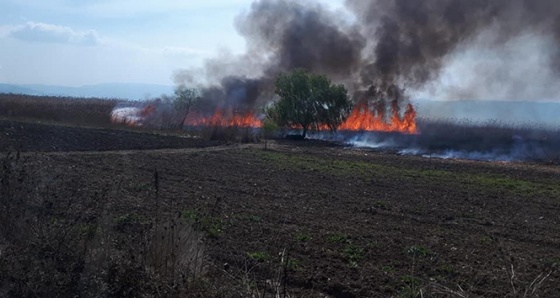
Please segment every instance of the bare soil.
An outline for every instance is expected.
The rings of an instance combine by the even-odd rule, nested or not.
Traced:
[[[157,170],[160,185],[158,211],[167,216],[189,217],[202,223],[207,236],[205,242],[208,260],[219,274],[212,277],[226,285],[234,280],[253,280],[249,287],[276,281],[280,252],[289,258],[286,282],[287,292],[296,297],[421,297],[461,297],[452,292],[478,297],[520,297],[534,290],[538,297],[560,297],[560,168],[556,166],[516,163],[500,163],[431,159],[383,152],[355,150],[323,143],[282,141],[273,142],[268,151],[261,145],[215,145],[192,139],[120,131],[2,122],[0,126],[0,147],[3,152],[14,148],[24,151],[25,167],[41,174],[44,184],[53,179],[74,182],[62,184],[60,194],[106,189],[111,193],[111,212],[116,217],[134,213],[144,217],[155,217],[153,179]]]

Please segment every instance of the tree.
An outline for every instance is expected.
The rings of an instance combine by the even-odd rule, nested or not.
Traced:
[[[175,96],[173,104],[175,109],[182,114],[182,120],[180,124],[181,129],[183,129],[188,115],[192,107],[200,101],[200,97],[196,89],[188,88],[184,85],[179,85],[175,90]]]
[[[276,122],[275,122],[270,118],[268,118],[263,121],[262,128],[261,128],[263,133],[264,141],[264,150],[268,149],[268,139],[269,139],[275,134],[278,129]]]
[[[278,78],[275,85],[275,93],[280,96],[280,100],[267,110],[267,116],[280,126],[288,128],[292,128],[297,127],[302,129],[302,133],[301,137],[304,138],[309,130],[329,129],[334,132],[344,121],[352,110],[352,102],[349,100],[346,88],[342,85],[334,85],[327,77],[320,75],[312,74],[304,70],[296,70],[288,74],[281,74]]]

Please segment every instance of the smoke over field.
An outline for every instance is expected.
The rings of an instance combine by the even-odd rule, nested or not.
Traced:
[[[175,83],[198,87],[204,103],[186,119],[189,125],[224,125],[260,126],[263,107],[275,100],[273,84],[278,74],[298,68],[325,75],[337,82],[343,83],[350,90],[355,106],[354,111],[340,129],[348,131],[377,131],[439,136],[443,139],[423,138],[452,150],[456,138],[442,135],[455,131],[434,131],[443,125],[418,125],[416,107],[411,99],[420,98],[447,100],[481,99],[490,100],[555,100],[560,92],[558,81],[560,70],[560,2],[553,0],[373,0],[369,1],[347,0],[343,11],[334,11],[322,4],[312,1],[276,0],[257,0],[252,3],[249,9],[240,13],[234,23],[240,35],[245,38],[247,51],[240,56],[223,55],[207,60],[202,68],[177,71]],[[510,130],[508,142],[522,143],[528,138]],[[476,128],[464,142],[477,143]],[[469,152],[487,151],[486,147],[469,149]],[[547,143],[548,137],[536,143]],[[452,143],[444,145],[443,138]]]

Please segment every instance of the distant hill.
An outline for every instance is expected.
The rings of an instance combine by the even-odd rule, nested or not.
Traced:
[[[42,93],[36,90],[29,88],[17,85],[9,84],[1,84],[0,82],[0,93],[13,93],[20,94],[39,95],[43,95]]]
[[[172,94],[175,87],[166,85],[148,84],[120,83],[109,83],[105,84],[87,85],[78,87],[74,87],[50,85],[42,85],[34,84],[26,85],[4,84],[0,84],[0,93],[14,93],[34,95],[47,95],[60,96],[83,97],[117,98],[121,99],[138,100],[157,97],[163,94]]]

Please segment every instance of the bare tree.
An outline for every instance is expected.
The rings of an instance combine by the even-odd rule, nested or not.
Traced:
[[[175,90],[174,107],[178,112],[182,113],[182,120],[180,124],[181,129],[183,129],[189,113],[192,107],[196,105],[200,100],[201,97],[196,89],[189,88],[184,85],[179,85]]]

